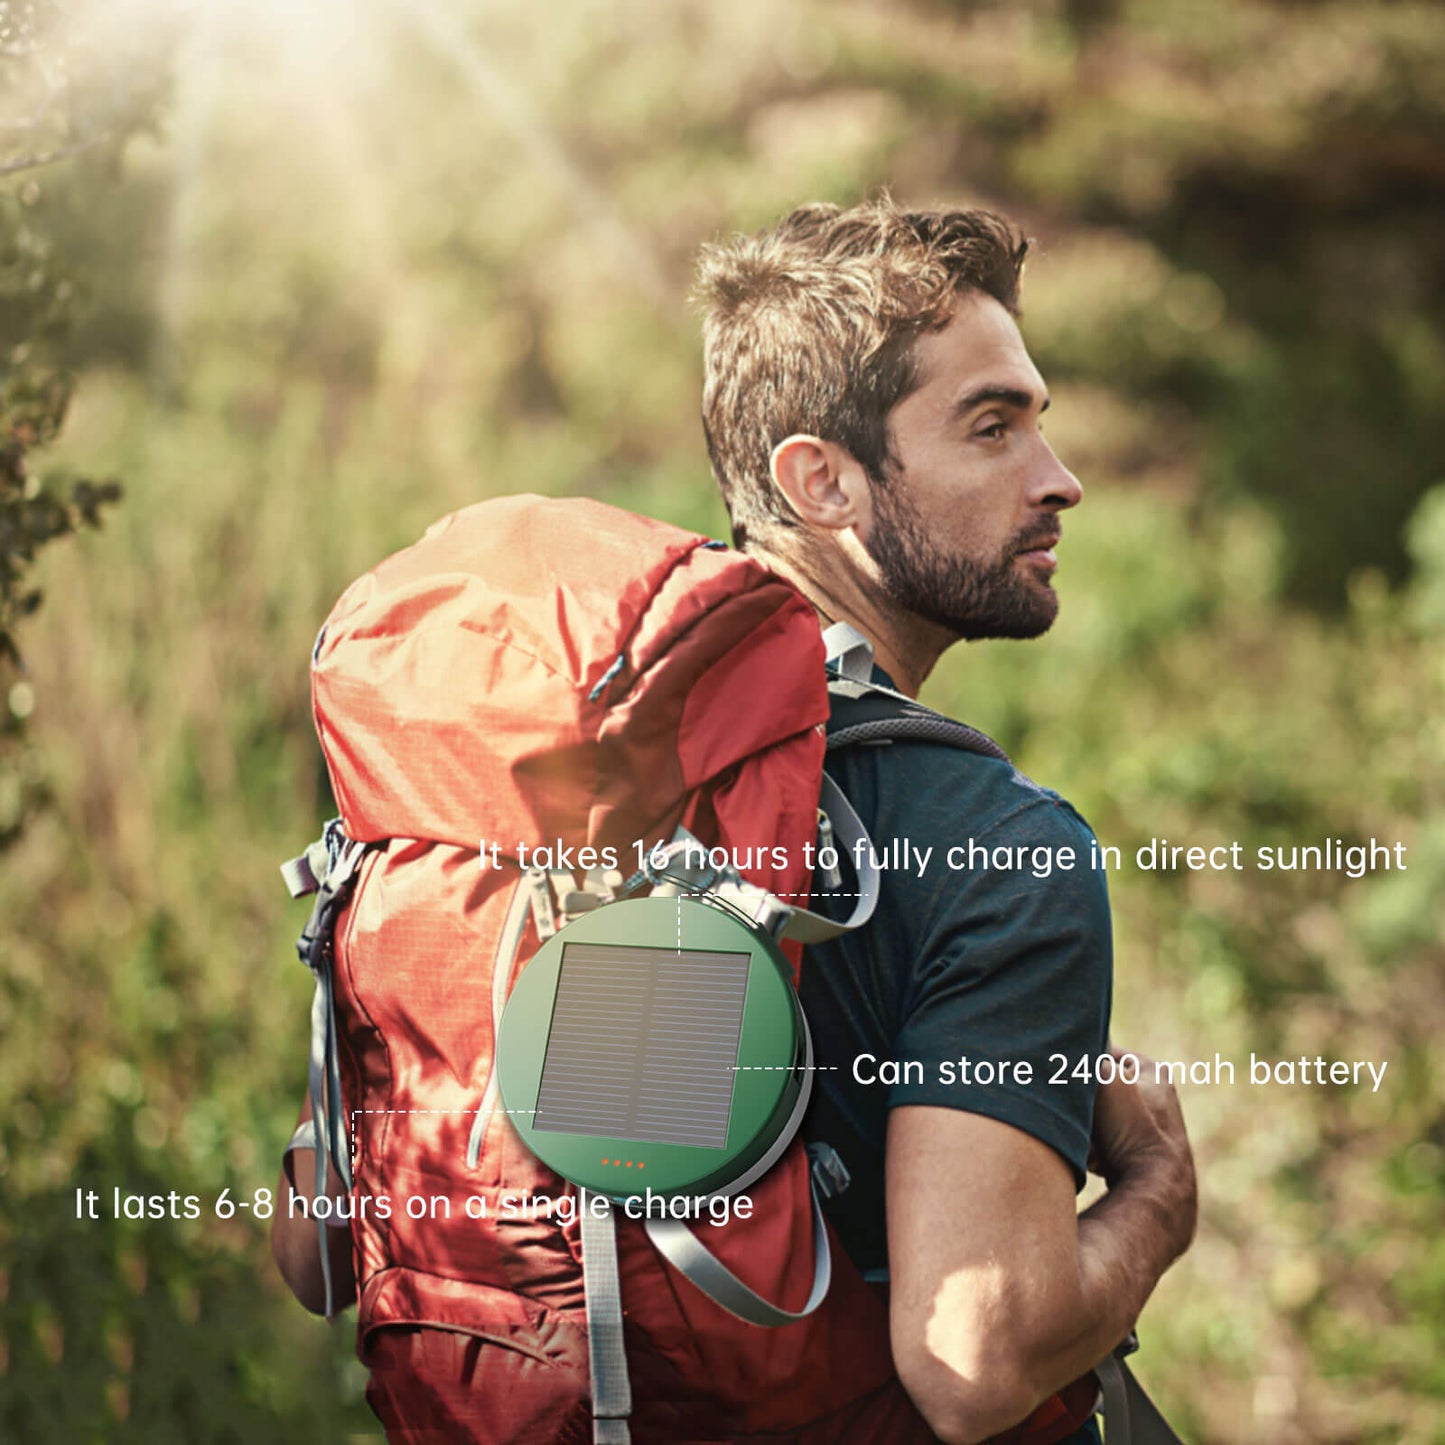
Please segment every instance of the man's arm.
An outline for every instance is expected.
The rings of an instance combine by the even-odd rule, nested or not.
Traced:
[[[309,1201],[315,1193],[315,1151],[298,1148],[285,1155],[276,1196],[278,1203],[272,1222],[271,1239],[273,1258],[292,1293],[307,1310],[319,1315],[325,1313],[325,1290],[318,1243],[318,1230],[309,1210],[293,1218],[289,1205],[293,1193]],[[333,1289],[333,1305],[339,1310],[354,1302],[356,1293],[350,1228],[328,1226],[326,1235]],[[344,1198],[345,1188],[328,1161],[327,1193],[334,1199]],[[298,1125],[312,1118],[309,1097],[298,1118]]]
[[[1076,1214],[1072,1170],[1051,1147],[1001,1121],[951,1108],[903,1105],[891,1111],[887,1144],[887,1189],[892,1349],[901,1380],[940,1439],[970,1445],[1020,1422],[1044,1399],[1097,1364],[1127,1335],[1160,1277],[1192,1239],[1196,1209],[1194,1170],[1179,1106],[1170,1086],[1115,1083],[1097,1090],[1094,1150],[1110,1192],[1082,1215]],[[1141,1077],[1153,1077],[1149,1062],[1142,1059]]]

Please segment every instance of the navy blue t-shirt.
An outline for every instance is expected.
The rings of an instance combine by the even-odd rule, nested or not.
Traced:
[[[901,1104],[941,1105],[983,1114],[1015,1126],[1056,1149],[1083,1186],[1094,1104],[1091,1062],[1107,1048],[1112,976],[1111,918],[1103,874],[1092,865],[1093,833],[1068,803],[999,760],[931,742],[896,741],[882,746],[854,746],[829,755],[826,768],[859,813],[881,857],[907,848],[907,866],[882,873],[880,902],[869,926],[805,953],[801,992],[819,1066],[803,1132],[836,1148],[851,1175],[850,1187],[824,1207],[853,1263],[867,1273],[887,1266],[884,1167],[888,1109]],[[855,1080],[855,1061],[866,1055],[859,1072],[879,1075],[884,1061],[922,1066],[892,1085]],[[1027,1085],[1001,1065],[1020,1061],[1033,1066]],[[1072,867],[1060,867],[1062,849],[1072,849]]]

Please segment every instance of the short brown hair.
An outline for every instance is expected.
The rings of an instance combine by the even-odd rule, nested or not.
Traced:
[[[945,325],[961,289],[990,294],[1016,316],[1021,269],[1029,242],[1008,221],[986,210],[904,211],[885,196],[847,210],[821,203],[796,209],[773,228],[703,248],[694,296],[704,308],[705,370],[702,416],[708,449],[739,546],[797,522],[770,480],[771,450],[791,433],[810,433],[843,446],[866,468],[875,485],[884,481],[890,459],[888,413],[919,383],[912,345],[918,334]]]

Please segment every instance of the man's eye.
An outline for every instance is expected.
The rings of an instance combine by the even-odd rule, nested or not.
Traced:
[[[1006,422],[998,421],[976,431],[976,436],[991,440],[1001,440],[1007,430]]]

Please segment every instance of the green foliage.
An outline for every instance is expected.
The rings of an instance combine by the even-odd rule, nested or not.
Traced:
[[[24,677],[16,627],[38,609],[43,596],[29,575],[39,550],[63,535],[99,524],[102,507],[119,500],[119,484],[55,471],[36,473],[31,453],[52,443],[61,431],[72,398],[73,380],[62,355],[74,318],[77,288],[47,223],[37,171],[88,152],[91,160],[115,164],[127,139],[148,123],[157,103],[160,71],[154,64],[127,67],[125,54],[95,55],[79,38],[87,7],[34,0],[0,0],[0,186],[0,278],[0,695],[0,848],[13,841],[42,795],[24,741],[24,723],[34,705],[34,691]]]

